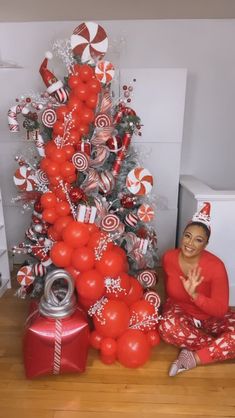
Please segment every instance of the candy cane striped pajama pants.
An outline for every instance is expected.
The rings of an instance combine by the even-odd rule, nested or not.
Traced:
[[[182,310],[179,306],[170,304],[168,300],[163,309],[163,318],[159,324],[159,332],[163,340],[168,343],[179,347],[186,348],[191,351],[195,351],[199,357],[202,364],[203,364],[235,358],[235,312],[230,311],[222,318],[211,317],[205,320],[197,320]]]

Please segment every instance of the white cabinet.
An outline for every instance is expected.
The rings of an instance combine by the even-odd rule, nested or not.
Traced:
[[[2,296],[5,291],[9,288],[11,287],[10,278],[10,273],[9,262],[7,245],[6,238],[5,227],[3,211],[1,189],[0,191],[0,296]]]

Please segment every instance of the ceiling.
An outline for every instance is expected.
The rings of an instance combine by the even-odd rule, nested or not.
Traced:
[[[14,0],[8,1],[4,0],[0,0],[0,22],[7,22],[51,21],[111,20],[136,19],[224,19],[235,18],[235,0],[69,0],[65,1],[53,0]]]

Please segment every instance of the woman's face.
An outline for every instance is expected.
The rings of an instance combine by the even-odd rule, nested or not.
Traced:
[[[193,258],[198,256],[205,247],[206,247],[208,240],[205,230],[201,226],[195,225],[190,225],[185,229],[181,242],[181,250],[184,256],[189,258]]]

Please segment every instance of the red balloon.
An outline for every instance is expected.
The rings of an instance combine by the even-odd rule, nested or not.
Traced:
[[[65,182],[69,183],[70,184],[75,182],[77,178],[76,174],[71,174],[73,175],[67,176],[64,178]]]
[[[49,164],[45,167],[45,171],[48,175],[49,177],[52,176],[50,177],[58,176],[60,173],[60,167],[58,163],[54,161],[50,160]]]
[[[85,104],[88,108],[93,109],[95,109],[97,105],[98,101],[98,98],[97,94],[90,94],[88,98],[86,99]]]
[[[146,336],[147,340],[151,347],[153,347],[157,345],[161,342],[160,336],[157,330],[152,330],[148,332],[147,331]]]
[[[58,186],[61,181],[63,180],[61,176],[59,175],[55,175],[57,176],[49,176],[49,180],[50,184],[54,186]]]
[[[106,356],[115,356],[116,358],[117,348],[117,343],[115,339],[108,337],[104,338],[103,338],[100,345],[101,355]]]
[[[40,162],[40,166],[41,170],[46,171],[46,167],[47,168],[51,161],[49,158],[43,158]]]
[[[54,264],[58,267],[67,267],[71,265],[72,248],[68,245],[62,241],[58,241],[60,242],[55,243],[51,249],[50,254],[51,259]]]
[[[73,222],[73,218],[70,216],[62,216],[57,219],[54,224],[54,229],[58,234],[62,234],[62,232],[67,225],[72,222]]]
[[[72,69],[72,73],[76,75],[79,75],[80,68],[80,64],[74,64]]]
[[[96,78],[92,78],[92,79],[88,81],[87,85],[89,93],[92,94],[96,94],[100,92],[101,90],[101,84]]]
[[[84,82],[79,82],[79,83],[74,90],[74,94],[81,100],[84,101],[89,97],[89,89],[87,85],[88,84],[82,83]]]
[[[128,295],[125,296],[123,300],[129,306],[143,297],[143,289],[139,282],[138,283],[137,279],[131,276],[129,276],[130,278],[130,289]]]
[[[122,248],[118,246],[115,246],[115,252],[120,254],[125,260],[127,259],[127,255],[126,251]]]
[[[80,79],[78,75],[75,75],[71,74],[70,76],[69,74],[68,80],[68,84],[71,89],[73,89],[80,83]]]
[[[64,269],[72,276],[75,281],[76,281],[76,280],[80,274],[80,271],[73,267],[73,266],[69,266]]]
[[[42,218],[44,221],[49,223],[52,224],[55,222],[58,217],[58,216],[54,208],[46,208],[48,209],[44,209],[42,213]]]
[[[62,200],[67,201],[66,193],[64,191],[63,187],[59,186],[55,187],[54,188],[54,192],[56,196],[59,200]]]
[[[79,306],[80,304],[82,308],[86,311],[88,311],[91,306],[95,304],[94,303],[98,300],[94,299],[82,298],[79,294],[78,296]]]
[[[53,239],[51,240],[57,241],[61,240],[61,234],[58,233],[54,228],[54,226],[50,226],[48,229],[47,234],[48,238]]]
[[[80,123],[78,130],[79,131],[81,135],[87,135],[89,132],[89,127],[88,125],[84,123]]]
[[[80,66],[79,71],[80,79],[85,82],[86,82],[91,79],[94,75],[94,71],[93,71],[92,67],[87,64],[84,64]]]
[[[104,252],[101,259],[96,262],[96,267],[103,275],[108,276],[115,277],[119,275],[124,269],[124,265],[125,263],[122,256],[117,252],[115,252],[115,247],[114,249],[108,250]]]
[[[59,201],[61,202],[57,202],[55,208],[56,212],[58,216],[65,216],[69,215],[71,211],[70,206],[68,203],[69,202],[63,201]]]
[[[112,278],[116,281],[115,285],[118,284],[118,287],[109,285],[109,278],[106,278],[105,280],[106,292],[106,296],[110,299],[117,299],[122,300],[129,293],[130,287],[130,280],[129,275],[124,272],[123,272],[118,275],[118,277],[114,277]]]
[[[58,108],[56,110],[57,119],[62,121],[63,122],[64,122],[64,118],[67,114],[69,111],[68,107],[65,105],[63,105]]]
[[[92,223],[91,224],[87,224],[88,229],[90,233],[91,234],[92,234],[99,231],[99,229],[96,224]]]
[[[100,241],[103,237],[107,236],[107,234],[103,232],[98,229],[98,230],[92,233],[89,239],[88,244],[89,247],[94,248],[98,246],[100,242]]]
[[[83,107],[83,103],[78,97],[74,95],[70,95],[69,100],[67,104],[68,107],[70,111],[75,111],[79,112]]]
[[[65,145],[63,148],[63,150],[66,156],[66,160],[70,160],[75,152],[75,150],[73,146],[71,145]]]
[[[69,127],[70,129],[74,129],[76,130],[79,126],[82,120],[81,117],[81,115],[76,111],[77,112],[72,112],[71,117],[69,123]],[[81,113],[83,110],[82,108]]]
[[[60,173],[62,177],[67,177],[71,175],[74,175],[75,173],[75,168],[72,162],[67,161],[63,162],[60,166]]]
[[[124,366],[130,368],[136,368],[141,366],[145,364],[149,360],[150,354],[150,346],[145,335],[142,331],[129,329],[118,339],[117,344],[117,357],[120,363]]]
[[[149,320],[149,316],[150,318],[155,312],[154,306],[147,301],[143,299],[137,301],[133,304],[130,307],[130,312],[132,320],[132,325],[136,324],[137,323],[142,323],[139,328],[143,331],[146,330],[154,329],[156,328],[156,324],[155,322],[151,323]]]
[[[56,148],[50,158],[51,158],[51,160],[60,164],[61,163],[66,161],[67,157],[65,151],[64,153],[64,149],[58,149]]]
[[[127,329],[129,325],[130,314],[127,306],[124,302],[117,300],[109,300],[104,306],[102,310],[102,315],[99,321],[95,315],[94,318],[94,324],[96,329],[99,333],[105,337],[117,338],[124,333]]]
[[[65,127],[64,123],[60,120],[58,120],[58,122],[57,120],[53,126],[53,132],[54,136],[59,136],[63,137]]]
[[[84,124],[88,124],[92,122],[93,122],[93,121],[95,117],[95,115],[93,111],[87,107],[84,106],[84,107],[81,112],[81,122],[86,123]]]
[[[86,224],[75,221],[73,221],[67,225],[64,229],[62,234],[64,241],[68,243],[72,248],[76,248],[85,246],[88,242],[89,238],[89,232],[86,226]]]
[[[106,356],[101,353],[100,354],[100,359],[102,362],[103,363],[107,365],[113,364],[116,360],[116,355],[112,355]]]
[[[80,274],[76,281],[76,288],[79,296],[86,299],[96,300],[102,297],[104,293],[105,289],[104,282],[102,275],[94,269],[93,270],[89,270],[84,272]]]
[[[72,265],[77,269],[82,272],[93,269],[95,262],[95,258],[94,251],[88,247],[84,246],[83,247],[79,247],[79,248],[74,250],[72,256]]]
[[[53,154],[57,149],[56,145],[55,145],[54,141],[51,140],[47,142],[44,146],[45,153],[47,157],[51,158],[51,157]]]
[[[41,204],[44,209],[49,208],[54,208],[56,206],[57,200],[56,195],[54,193],[50,192],[47,192],[42,195],[40,200]]]
[[[94,330],[90,333],[90,337],[89,339],[91,347],[92,347],[99,350],[100,348],[101,342],[103,338],[96,330]]]

